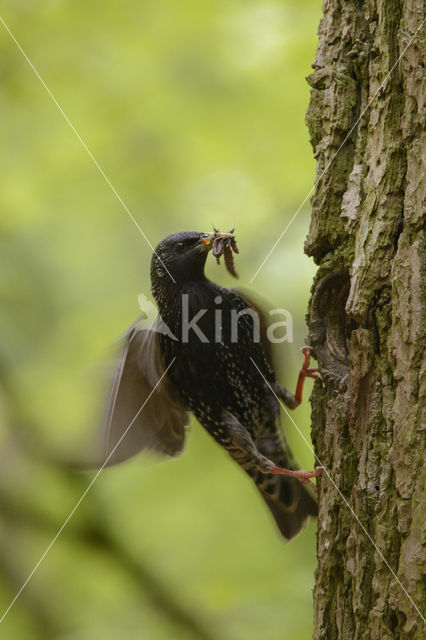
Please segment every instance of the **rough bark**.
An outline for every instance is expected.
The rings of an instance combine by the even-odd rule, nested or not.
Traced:
[[[317,185],[312,201],[312,221],[305,248],[319,266],[313,287],[309,313],[310,340],[324,377],[324,388],[317,382],[312,398],[313,439],[317,454],[339,489],[324,474],[319,483],[318,565],[314,595],[315,639],[416,639],[425,638],[426,585],[424,579],[426,560],[425,377],[425,278],[426,264],[423,210],[422,206],[425,139],[424,132],[423,77],[424,25],[386,81],[387,75],[420,25],[425,14],[422,0],[339,1],[325,0],[313,73],[307,78],[312,88],[307,120],[317,163]],[[391,568],[385,563],[346,504],[343,495]],[[333,161],[333,157],[365,108],[365,113]]]

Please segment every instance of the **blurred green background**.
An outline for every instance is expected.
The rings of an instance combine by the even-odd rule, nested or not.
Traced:
[[[314,163],[304,116],[310,94],[305,79],[314,58],[320,7],[316,1],[118,1],[4,0],[0,13],[154,246],[172,231],[235,227],[241,254],[236,260],[242,286],[246,285],[314,182]],[[149,266],[151,251],[2,25],[0,25],[1,122],[0,315],[0,605],[2,614],[94,476],[70,471],[65,461],[84,461],[95,434],[103,398],[102,366],[111,343],[138,315],[137,293],[149,294]],[[140,457],[101,474],[0,626],[0,638],[110,639],[114,638],[244,640],[306,639],[311,635],[313,573],[315,568],[315,523],[310,523],[299,537],[286,545],[249,478],[230,461],[198,424],[194,424],[185,455],[174,461],[155,465]],[[305,206],[251,286],[294,316],[294,343],[284,346],[282,382],[294,391],[306,331],[304,318],[314,266],[302,253],[309,222],[309,204]],[[301,467],[312,468],[314,456],[286,416],[282,416],[287,435]],[[308,438],[310,381],[304,403],[292,416]],[[234,283],[228,274],[210,259],[207,273],[226,287]]]

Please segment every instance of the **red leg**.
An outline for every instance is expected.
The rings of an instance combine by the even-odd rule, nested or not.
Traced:
[[[295,397],[296,402],[295,407],[299,406],[302,401],[302,397],[305,378],[307,377],[311,378],[316,379],[320,378],[319,370],[315,368],[311,369],[309,368],[310,358],[310,353],[311,347],[305,346],[300,349],[304,355],[304,361],[300,370],[296,388]]]
[[[310,478],[317,477],[323,473],[324,469],[322,466],[317,466],[314,471],[295,470],[284,469],[284,468],[274,466],[268,470],[268,473],[275,474],[284,475],[288,475],[297,478],[300,482],[309,484],[317,493],[317,487],[311,482]]]

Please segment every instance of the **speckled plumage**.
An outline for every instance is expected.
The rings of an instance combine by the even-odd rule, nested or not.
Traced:
[[[297,534],[307,517],[317,513],[316,500],[296,478],[267,474],[271,462],[280,467],[296,468],[280,427],[279,402],[270,387],[281,390],[281,398],[294,398],[278,384],[274,370],[262,343],[254,340],[253,319],[250,313],[242,313],[239,319],[237,341],[232,333],[231,324],[232,315],[247,310],[247,296],[239,294],[237,290],[224,289],[204,276],[204,268],[207,252],[200,244],[201,232],[183,232],[168,237],[159,244],[152,258],[151,273],[152,290],[162,321],[168,326],[168,331],[155,334],[161,356],[163,371],[170,367],[167,373],[168,393],[173,396],[174,407],[179,406],[183,412],[190,411],[213,437],[252,478],[271,510],[283,535],[289,539]],[[182,317],[186,303],[189,319],[201,313],[196,323],[203,335],[202,339],[193,331],[189,331],[187,342],[182,337]],[[155,443],[151,446],[159,451],[162,447]],[[170,399],[162,397],[162,407]],[[139,371],[143,369],[138,355]],[[266,382],[255,366],[253,360],[265,378]]]

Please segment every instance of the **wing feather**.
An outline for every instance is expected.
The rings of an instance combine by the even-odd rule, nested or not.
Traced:
[[[103,424],[103,462],[108,458],[105,466],[110,466],[128,459],[145,449],[170,456],[178,455],[183,449],[185,441],[185,427],[189,421],[187,412],[181,403],[166,374],[162,380],[165,369],[155,328],[141,329],[136,321],[127,332],[124,345],[115,373],[109,396]]]

